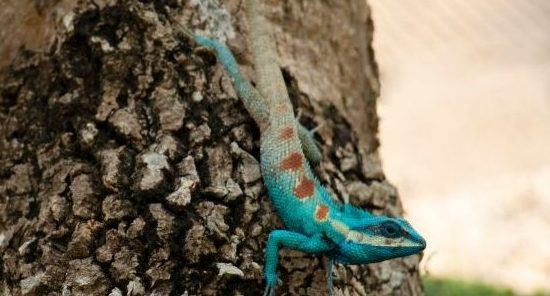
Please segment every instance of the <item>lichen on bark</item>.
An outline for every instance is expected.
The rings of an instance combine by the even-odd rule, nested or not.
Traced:
[[[174,30],[174,19],[200,26],[207,18],[199,17],[195,1],[105,1],[82,1],[63,18],[54,44],[44,53],[22,53],[11,65],[0,88],[0,291],[6,295],[256,295],[263,290],[263,250],[267,236],[272,229],[283,227],[268,200],[259,172],[259,131],[241,104],[213,54],[197,48]],[[278,46],[293,102],[301,114],[300,120],[309,127],[324,123],[317,136],[325,159],[316,171],[338,199],[351,202],[379,213],[398,215],[402,213],[397,191],[384,177],[377,154],[375,100],[364,100],[377,94],[376,70],[355,74],[364,85],[358,87],[358,81],[332,82],[328,72],[318,87],[338,96],[330,100],[311,88],[311,81],[303,77],[316,66],[311,59],[317,54],[340,52],[337,59],[328,58],[315,77],[360,57],[359,67],[376,69],[368,43],[372,35],[367,8],[357,0],[347,8],[336,3],[310,4],[306,1],[268,3],[270,20],[274,22]],[[366,266],[337,267],[336,292],[346,295],[421,295],[418,277],[418,255]],[[322,41],[316,45],[309,39],[297,48],[292,46],[303,36],[289,34],[300,16],[318,21],[313,11],[331,10],[334,14],[351,16],[341,29],[361,24],[356,33],[356,51],[346,52]],[[284,284],[277,292],[295,295],[325,295],[325,263],[322,257],[284,250],[279,274]],[[221,7],[230,17],[237,34],[229,43],[243,65],[243,72],[254,78],[246,45],[246,30],[239,1],[225,1]],[[333,41],[349,36],[334,31]],[[351,64],[349,77],[359,68]],[[364,109],[363,113],[352,113],[358,106]],[[279,26],[283,14],[289,17]]]

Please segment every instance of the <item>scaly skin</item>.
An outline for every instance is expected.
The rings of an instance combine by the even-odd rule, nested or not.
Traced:
[[[234,86],[248,111],[259,125],[261,132],[261,168],[264,182],[271,200],[280,217],[286,226],[286,230],[275,230],[271,232],[266,246],[265,269],[266,286],[265,295],[273,295],[277,280],[278,252],[280,248],[288,248],[312,254],[323,254],[329,257],[332,267],[332,260],[344,264],[361,264],[377,262],[393,258],[406,256],[420,252],[425,248],[426,242],[404,219],[381,216],[375,216],[366,211],[347,204],[341,204],[332,199],[311,170],[310,162],[315,163],[320,161],[320,154],[310,133],[297,123],[284,81],[278,65],[273,41],[269,33],[268,25],[256,0],[246,0],[247,16],[251,33],[252,47],[259,92],[239,73],[239,67],[229,49],[219,42],[186,31],[199,45],[213,50],[231,78]],[[329,291],[332,295],[332,281],[329,277]]]

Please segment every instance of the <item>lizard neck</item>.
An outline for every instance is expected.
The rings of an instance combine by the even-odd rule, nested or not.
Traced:
[[[350,227],[340,219],[338,212],[335,216],[327,221],[325,227],[325,233],[330,239],[332,241],[337,245],[346,240],[346,236],[347,237],[350,230]]]

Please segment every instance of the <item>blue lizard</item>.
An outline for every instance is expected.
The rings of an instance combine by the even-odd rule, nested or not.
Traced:
[[[320,162],[321,155],[310,133],[298,123],[293,114],[293,110],[283,78],[277,62],[274,44],[270,36],[267,23],[256,0],[246,0],[246,7],[252,43],[252,49],[259,90],[255,89],[241,74],[237,63],[229,49],[220,42],[198,35],[184,29],[199,45],[214,51],[230,77],[235,88],[246,108],[261,129],[261,169],[264,182],[273,205],[286,227],[286,230],[275,230],[270,233],[266,246],[264,275],[266,280],[266,289],[264,295],[270,296],[274,294],[277,278],[278,251],[282,248],[289,248],[311,254],[323,254],[329,257],[329,291],[332,295],[332,267],[334,261],[343,264],[366,264],[414,254],[424,250],[426,243],[422,236],[404,219],[373,215],[367,211],[348,204],[342,204],[333,200],[314,174],[310,164]]]

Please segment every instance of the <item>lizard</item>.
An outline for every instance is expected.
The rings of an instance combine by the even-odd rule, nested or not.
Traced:
[[[272,230],[266,242],[264,275],[266,284],[264,296],[273,296],[278,282],[277,269],[280,248],[289,248],[307,253],[327,256],[329,260],[327,269],[329,294],[332,295],[332,271],[334,263],[349,264],[367,264],[418,253],[425,249],[426,241],[404,218],[375,215],[366,210],[347,203],[341,203],[333,199],[314,173],[311,167],[321,161],[322,156],[311,133],[296,120],[293,109],[277,58],[274,40],[270,34],[269,25],[263,13],[262,4],[255,0],[245,0],[246,15],[249,26],[253,59],[257,82],[257,89],[240,73],[239,66],[230,50],[221,42],[194,33],[186,27],[182,27],[184,33],[190,37],[200,46],[213,51],[229,76],[237,93],[244,105],[259,127],[261,133],[260,146],[260,163],[263,180],[272,204],[287,229]]]

